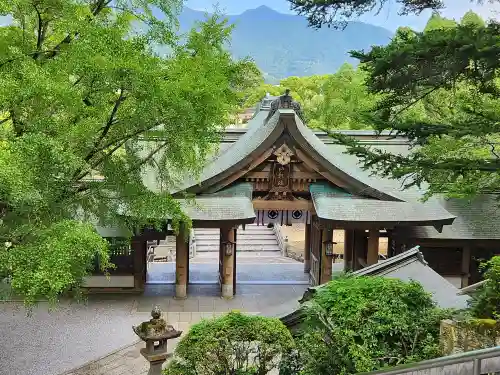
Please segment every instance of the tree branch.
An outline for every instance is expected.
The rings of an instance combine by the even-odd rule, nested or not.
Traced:
[[[126,98],[124,95],[124,90],[120,88],[120,93],[114,104],[113,108],[109,117],[105,125],[101,134],[98,139],[94,144],[93,149],[89,153],[83,160],[88,161],[96,154],[96,149],[104,139],[107,135],[114,121],[117,112],[120,105]]]

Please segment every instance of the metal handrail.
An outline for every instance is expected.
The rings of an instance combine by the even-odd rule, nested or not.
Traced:
[[[500,346],[490,348],[467,352],[457,354],[424,361],[420,362],[401,365],[386,369],[383,369],[369,372],[360,373],[356,375],[395,375],[407,373],[413,371],[418,371],[440,367],[461,364],[469,362],[473,362],[473,373],[470,375],[481,375],[481,364],[482,360],[491,358],[500,357]]]

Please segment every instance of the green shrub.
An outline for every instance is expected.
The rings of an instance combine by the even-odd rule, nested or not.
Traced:
[[[326,285],[305,305],[306,319],[302,337],[298,339],[297,346],[300,350],[301,373],[305,375],[341,375],[374,370],[390,366],[433,358],[439,356],[439,326],[441,320],[450,316],[451,311],[438,308],[419,283],[379,277],[357,277],[344,275]]]
[[[288,353],[294,346],[293,338],[288,330],[279,319],[244,315],[238,312],[232,312],[217,319],[204,320],[192,326],[188,333],[180,341],[175,350],[174,357],[165,370],[164,375],[264,375],[277,368],[284,353]]]
[[[470,304],[471,310],[471,315],[476,318],[485,319],[493,319],[500,320],[500,256],[494,256],[488,261],[480,265],[480,269],[484,271],[484,277],[486,281],[472,297],[473,297]]]

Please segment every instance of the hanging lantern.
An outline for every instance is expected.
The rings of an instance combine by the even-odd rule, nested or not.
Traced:
[[[334,245],[338,243],[331,241],[324,241],[323,243],[325,246],[325,254],[328,256],[333,256],[334,253],[333,250]]]
[[[232,241],[228,241],[223,243],[224,252],[226,256],[230,256],[233,255],[233,248],[235,244],[236,243],[230,242]]]

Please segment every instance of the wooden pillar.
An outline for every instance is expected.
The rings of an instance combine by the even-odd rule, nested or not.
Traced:
[[[181,227],[180,233],[176,237],[176,277],[175,294],[175,298],[179,299],[183,299],[187,298],[187,289],[189,266],[189,243],[184,232]]]
[[[353,257],[354,235],[354,231],[350,229],[345,229],[344,232],[344,271],[352,271],[353,269]]]
[[[146,281],[147,263],[147,241],[140,237],[133,237],[131,241],[131,247],[133,251],[134,277],[134,288],[139,290],[143,290]]]
[[[332,243],[333,239],[333,229],[324,229],[320,232],[322,233],[321,239],[322,237],[321,250],[322,252],[321,257],[321,266],[320,281],[320,285],[331,281],[332,275],[332,271],[333,255],[326,255],[326,247],[328,243]]]
[[[311,264],[311,229],[312,223],[308,224],[306,222],[305,227],[305,232],[304,253],[304,273],[308,273],[310,272]]]
[[[365,230],[354,229],[354,234],[353,257],[353,271],[356,271],[365,267],[366,265],[366,239]]]
[[[468,246],[464,246],[462,249],[462,254],[461,275],[461,288],[467,287],[469,284],[470,271],[471,259],[471,248]]]
[[[379,249],[379,237],[380,239],[379,229],[370,229],[369,232],[367,247],[367,266],[371,265],[376,264],[378,263]]]
[[[221,288],[221,293],[222,297],[228,299],[233,298],[234,294],[234,279],[235,275],[234,264],[235,251],[236,247],[235,238],[235,233],[234,228],[230,227],[229,228],[221,228],[221,241],[222,251],[219,253],[222,257],[222,275],[221,279],[222,283]],[[226,243],[232,243],[232,250],[230,255],[227,254],[226,247]]]

